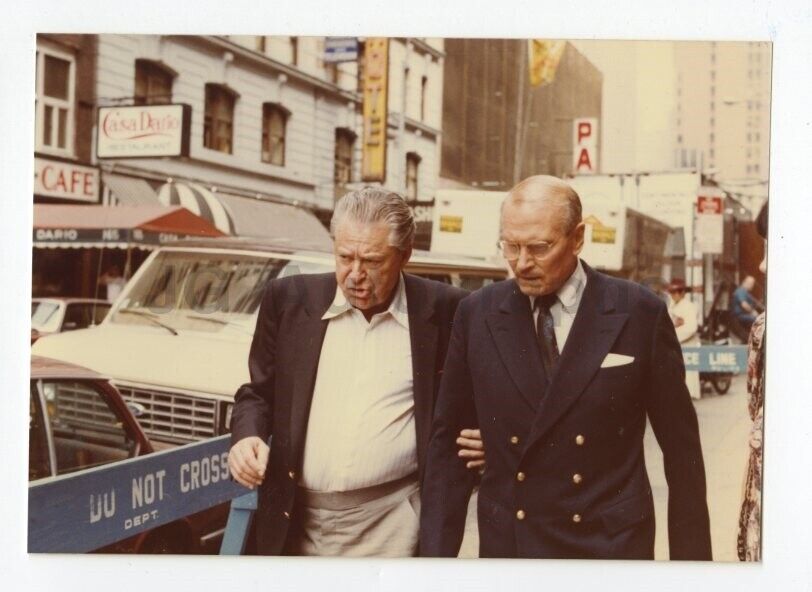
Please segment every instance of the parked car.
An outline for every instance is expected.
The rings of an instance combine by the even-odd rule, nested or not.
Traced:
[[[152,442],[183,444],[228,433],[234,393],[249,378],[247,360],[264,285],[272,278],[333,271],[335,262],[331,252],[301,249],[279,242],[231,237],[178,241],[154,251],[128,283],[110,313],[98,327],[41,338],[33,347],[32,352],[87,366],[110,376],[125,400],[143,405],[145,412],[138,420]],[[473,290],[507,276],[506,267],[476,259],[415,251],[406,271]]]
[[[136,419],[143,409],[140,405],[125,402],[116,388],[102,375],[83,367],[38,356],[31,358],[29,434],[29,482],[87,470],[102,465],[152,453],[155,449]],[[208,542],[222,525],[228,508],[223,505],[126,539],[98,551],[110,553],[185,553],[205,550],[204,540]]]
[[[111,304],[107,301],[96,299],[68,298],[33,298],[32,302],[31,315],[31,344],[43,335],[80,329],[99,324],[111,308]]]

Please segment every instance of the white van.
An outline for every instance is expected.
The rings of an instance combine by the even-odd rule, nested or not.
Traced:
[[[334,269],[333,254],[325,251],[293,249],[289,244],[254,239],[219,238],[184,240],[154,251],[128,283],[103,322],[96,327],[43,337],[32,346],[32,353],[84,366],[110,377],[126,401],[140,404],[139,422],[152,441],[177,445],[228,433],[234,392],[249,379],[247,361],[263,287],[269,279],[298,274],[329,272]],[[506,268],[475,259],[415,251],[406,271],[472,290],[507,277]]]

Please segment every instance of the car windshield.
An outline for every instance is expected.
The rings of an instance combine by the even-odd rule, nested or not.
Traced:
[[[51,301],[32,301],[31,326],[38,331],[43,332],[55,332],[59,330],[61,316],[59,313],[60,308],[59,303]]]
[[[110,321],[116,323],[154,324],[144,315],[123,313],[142,310],[173,329],[191,329],[205,331],[219,331],[225,326],[242,326],[252,331],[252,319],[260,303],[264,286],[269,279],[301,274],[331,271],[330,258],[325,258],[324,262],[313,260],[297,260],[248,254],[197,252],[163,251],[155,257],[118,305]]]

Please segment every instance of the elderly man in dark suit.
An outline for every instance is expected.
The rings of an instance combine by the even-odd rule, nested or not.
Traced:
[[[502,209],[500,249],[515,273],[515,279],[493,284],[462,301],[455,318],[427,457],[419,551],[424,556],[456,556],[462,537],[473,477],[458,456],[454,440],[462,427],[479,426],[488,459],[477,498],[481,557],[653,559],[655,526],[652,495],[644,461],[643,439],[647,416],[663,452],[669,492],[668,527],[671,559],[711,560],[711,549],[704,469],[696,415],[685,384],[681,350],[665,304],[644,287],[596,272],[578,258],[585,237],[579,197],[567,183],[553,177],[533,176],[510,190]]]
[[[337,205],[332,222],[336,263],[336,274],[302,275],[269,281],[265,290],[249,360],[251,382],[238,389],[233,416],[229,467],[236,480],[249,487],[259,486],[259,504],[256,516],[256,550],[262,554],[369,556],[411,556],[417,552],[421,482],[435,401],[455,310],[465,292],[454,287],[402,273],[411,254],[415,225],[410,208],[399,195],[370,187],[348,193]],[[272,435],[271,449],[264,443]]]

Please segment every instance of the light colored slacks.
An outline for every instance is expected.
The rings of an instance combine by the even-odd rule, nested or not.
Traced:
[[[305,490],[300,490],[302,500],[296,508],[298,528],[293,532],[287,548],[288,554],[308,556],[371,557],[414,557],[417,551],[420,504],[420,491],[417,481],[409,480],[394,491],[372,500],[359,500],[353,497],[353,492],[322,494]]]

